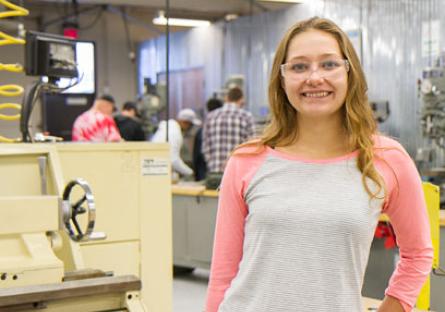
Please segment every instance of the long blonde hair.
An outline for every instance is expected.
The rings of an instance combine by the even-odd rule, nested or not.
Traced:
[[[297,23],[289,29],[279,44],[275,55],[270,77],[268,94],[271,114],[270,122],[259,139],[247,145],[266,145],[272,147],[290,145],[297,137],[297,113],[294,107],[290,104],[282,85],[280,67],[286,60],[289,43],[296,35],[309,30],[319,30],[331,34],[337,41],[344,58],[348,60],[350,67],[348,74],[348,90],[344,104],[342,108],[345,129],[347,133],[351,148],[358,150],[357,167],[362,173],[362,181],[366,191],[372,198],[377,198],[382,189],[386,192],[382,179],[374,165],[373,135],[377,134],[377,129],[367,97],[367,83],[359,60],[352,44],[345,33],[334,23],[327,19],[315,17]],[[378,185],[377,191],[373,192],[367,182],[368,177]]]

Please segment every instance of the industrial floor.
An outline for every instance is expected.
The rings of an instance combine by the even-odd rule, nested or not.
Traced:
[[[191,274],[175,276],[173,283],[173,312],[203,312],[209,275],[209,271],[200,269],[195,269],[195,271]]]

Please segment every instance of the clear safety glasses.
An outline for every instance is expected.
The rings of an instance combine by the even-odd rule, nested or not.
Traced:
[[[293,61],[280,65],[281,75],[286,78],[294,80],[307,80],[316,72],[318,73],[319,77],[325,79],[334,78],[344,70],[349,71],[349,64],[348,60],[334,57],[334,58],[325,59],[317,62],[302,61],[302,60]]]

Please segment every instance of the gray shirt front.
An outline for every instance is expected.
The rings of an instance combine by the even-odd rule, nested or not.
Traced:
[[[334,312],[354,312],[363,311],[361,300],[361,290],[373,235],[384,199],[370,199],[363,186],[361,173],[357,168],[355,156],[327,163],[284,159],[269,154],[253,176],[245,194],[245,200],[248,206],[248,213],[245,223],[243,253],[238,272],[227,291],[219,308],[219,312],[290,312],[301,311]],[[376,186],[369,180],[370,187]]]

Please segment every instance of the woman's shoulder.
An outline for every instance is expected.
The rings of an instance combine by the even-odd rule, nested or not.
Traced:
[[[384,149],[384,148],[388,149],[397,148],[401,148],[403,149],[402,145],[394,138],[392,138],[388,136],[380,134],[378,134],[373,136],[374,146],[376,148]]]
[[[236,185],[240,186],[244,190],[247,185],[249,185],[250,181],[255,174],[264,164],[266,157],[268,154],[269,148],[265,145],[257,141],[250,141],[237,147],[232,153],[225,167],[224,175],[226,179],[230,179]]]
[[[386,160],[395,160],[399,161],[406,160],[410,159],[410,156],[400,142],[399,142],[394,138],[380,134],[373,137],[374,143],[374,151],[376,155]]]
[[[242,144],[235,148],[229,158],[228,163],[234,164],[242,166],[246,165],[251,166],[257,163],[262,163],[266,156],[268,151],[268,147],[262,143],[257,140],[253,140]]]
[[[235,148],[232,154],[232,157],[250,157],[254,158],[263,156],[266,152],[267,154],[268,147],[258,140],[252,140],[242,144]]]

